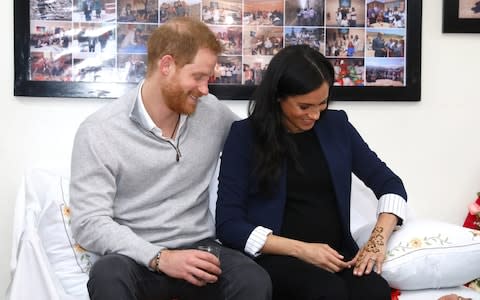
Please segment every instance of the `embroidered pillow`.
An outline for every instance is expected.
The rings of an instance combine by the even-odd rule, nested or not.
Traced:
[[[389,283],[391,287],[402,290],[415,290],[419,289],[452,287],[462,285],[480,276],[480,231],[438,221],[417,219],[407,221],[399,230],[393,233],[388,244],[386,259],[383,268],[382,275]],[[374,224],[369,224],[362,227],[353,234],[359,246],[364,245],[368,239]]]
[[[42,191],[39,191],[36,196],[43,199],[37,199],[44,205],[38,224],[38,232],[49,261],[57,277],[64,288],[66,293],[70,295],[83,295],[87,294],[86,284],[88,280],[88,273],[97,256],[95,254],[88,252],[75,242],[72,236],[70,225],[69,194],[69,184],[68,180],[59,176],[50,174],[46,171],[36,170],[37,175],[44,177],[43,181],[47,183],[42,187]]]

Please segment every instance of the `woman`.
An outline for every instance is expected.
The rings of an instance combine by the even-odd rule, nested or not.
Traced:
[[[250,101],[249,118],[233,124],[222,154],[216,215],[217,236],[225,245],[241,250],[254,257],[259,264],[267,270],[271,277],[274,289],[273,299],[390,299],[390,290],[386,281],[379,275],[385,258],[386,244],[395,226],[401,223],[405,213],[406,195],[402,182],[372,151],[349,122],[344,111],[327,110],[329,92],[334,80],[334,69],[322,54],[305,45],[288,46],[272,58],[264,78],[254,94],[255,102]],[[350,200],[352,171],[374,191],[379,199],[378,220],[366,246],[359,250],[352,237],[350,230]]]

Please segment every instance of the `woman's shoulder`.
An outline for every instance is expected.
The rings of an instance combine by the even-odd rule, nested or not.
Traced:
[[[249,118],[245,118],[245,119],[234,121],[231,126],[230,133],[230,134],[243,135],[241,136],[247,135],[251,135],[252,129],[253,128],[251,122]]]
[[[251,128],[251,123],[249,118],[245,118],[245,119],[238,120],[234,122],[233,121],[232,127],[235,126],[237,128],[241,128],[239,129],[246,128]]]
[[[327,109],[327,110],[323,112],[322,117],[324,119],[331,122],[337,121],[338,122],[344,121],[348,120],[348,117],[345,111],[343,110],[339,110]]]

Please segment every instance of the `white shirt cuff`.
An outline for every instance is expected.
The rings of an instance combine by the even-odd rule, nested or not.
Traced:
[[[260,251],[262,249],[266,242],[267,238],[268,235],[272,233],[272,230],[269,229],[261,226],[257,226],[252,232],[249,237],[245,245],[244,251],[248,254],[255,257],[259,256],[261,254]]]
[[[395,215],[400,219],[405,220],[406,214],[406,200],[402,197],[396,194],[385,194],[380,197],[378,202],[377,211],[377,218],[380,213],[391,213]]]

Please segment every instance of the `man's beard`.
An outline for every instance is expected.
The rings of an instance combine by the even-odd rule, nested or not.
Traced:
[[[161,88],[161,92],[165,102],[168,108],[177,113],[182,114],[190,115],[195,112],[196,106],[196,102],[192,102],[193,98],[191,102],[189,98],[190,97],[188,92],[184,92],[176,80],[172,80],[167,84]]]

